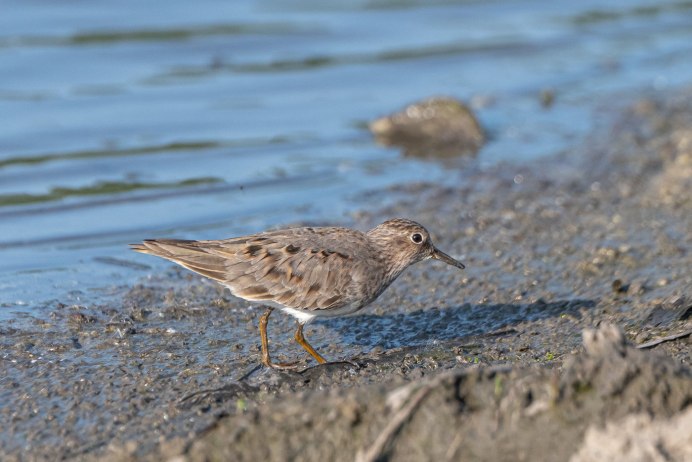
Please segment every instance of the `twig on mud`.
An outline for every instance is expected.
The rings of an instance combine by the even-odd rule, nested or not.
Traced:
[[[178,400],[178,407],[185,406],[193,406],[214,395],[225,395],[232,397],[242,393],[247,393],[256,391],[256,388],[243,382],[233,382],[217,388],[203,389],[189,394],[183,397]]]
[[[255,372],[261,368],[261,364],[253,367],[244,374],[237,380],[233,382],[217,388],[209,389],[203,389],[189,394],[179,399],[178,406],[190,405],[194,405],[198,404],[205,399],[215,394],[227,393],[233,395],[243,392],[254,391],[256,388],[243,382]]]
[[[692,335],[692,329],[687,329],[689,330],[656,339],[636,346],[636,348],[641,349],[645,349],[653,347],[666,342],[672,341],[686,337]]]
[[[507,372],[511,370],[511,365],[500,365],[482,369],[475,367],[460,371],[440,374],[427,382],[420,385],[416,383],[400,387],[389,394],[387,400],[395,411],[392,417],[369,448],[359,450],[355,457],[355,462],[375,462],[381,458],[395,435],[412,415],[428,393],[447,380],[461,378],[479,370],[489,374]]]
[[[237,378],[237,382],[242,382],[251,376],[251,375],[262,367],[260,364],[258,364],[250,369],[238,379]]]
[[[360,450],[356,456],[356,462],[375,462],[381,457],[394,436],[400,429],[406,420],[410,418],[416,408],[434,387],[433,382],[421,386],[405,405],[398,410],[377,437],[371,446],[366,450]],[[434,384],[439,382],[435,380]]]

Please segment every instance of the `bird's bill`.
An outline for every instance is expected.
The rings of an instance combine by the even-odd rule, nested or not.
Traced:
[[[438,260],[461,269],[465,268],[464,264],[456,260],[450,256],[436,248],[435,248],[431,256],[431,258]]]

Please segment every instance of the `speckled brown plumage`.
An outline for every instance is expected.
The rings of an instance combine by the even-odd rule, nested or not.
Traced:
[[[141,244],[131,244],[132,250],[165,258],[225,285],[234,295],[244,299],[280,308],[298,318],[300,326],[295,338],[319,361],[325,362],[302,338],[302,325],[319,316],[337,316],[356,312],[377,298],[406,267],[423,259],[436,258],[463,269],[462,264],[436,249],[424,227],[410,220],[392,219],[365,233],[347,228],[327,227],[316,228],[306,227],[271,231],[230,239],[201,241],[162,239],[146,240]],[[268,355],[263,351],[263,362],[271,366]],[[266,335],[266,318],[264,331],[263,341]]]

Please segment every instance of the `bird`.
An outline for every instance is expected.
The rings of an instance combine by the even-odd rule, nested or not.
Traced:
[[[222,284],[236,297],[264,305],[266,309],[259,322],[262,364],[273,369],[294,369],[297,363],[276,363],[271,360],[268,346],[267,327],[270,314],[277,308],[296,318],[297,324],[294,339],[321,365],[328,361],[305,340],[303,327],[316,318],[343,316],[358,312],[379,297],[406,268],[422,260],[435,259],[464,270],[465,265],[435,247],[425,226],[408,219],[396,218],[385,221],[366,232],[343,227],[296,227],[261,232],[245,236],[215,240],[147,239],[140,243],[130,245],[132,250],[166,259]]]

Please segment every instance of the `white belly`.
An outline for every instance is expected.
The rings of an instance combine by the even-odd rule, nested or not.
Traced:
[[[351,304],[339,308],[322,310],[306,311],[296,309],[287,307],[278,307],[283,311],[295,317],[302,324],[307,324],[317,317],[332,317],[343,316],[355,313],[361,308],[359,304]]]

